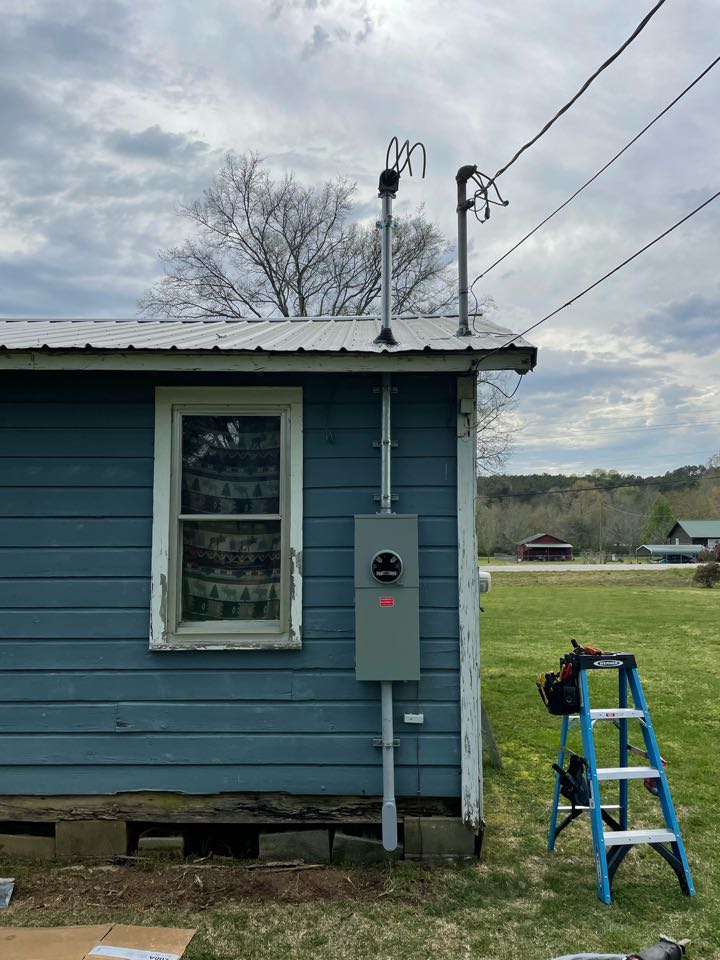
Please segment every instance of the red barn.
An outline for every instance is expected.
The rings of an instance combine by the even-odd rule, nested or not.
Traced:
[[[532,560],[543,561],[573,561],[573,548],[571,544],[567,543],[548,533],[539,533],[519,541],[516,546],[517,561],[528,561]]]

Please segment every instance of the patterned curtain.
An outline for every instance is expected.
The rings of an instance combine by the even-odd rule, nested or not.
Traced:
[[[182,519],[182,620],[278,620],[280,615],[281,549],[280,489],[280,416],[183,416],[181,514],[198,514],[198,519]],[[274,514],[278,519],[257,519],[257,514]]]

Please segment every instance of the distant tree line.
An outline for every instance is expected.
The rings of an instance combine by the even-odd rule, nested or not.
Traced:
[[[573,544],[576,553],[632,554],[641,543],[663,543],[676,519],[720,519],[720,466],[711,459],[709,466],[689,465],[658,476],[645,477],[598,469],[584,476],[539,474],[491,476],[478,476],[476,518],[479,554],[488,555],[498,552],[514,553],[516,544],[522,539],[542,532],[553,534]]]

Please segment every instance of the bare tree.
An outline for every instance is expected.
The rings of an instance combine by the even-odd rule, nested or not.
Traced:
[[[622,496],[625,490],[618,491],[614,497],[612,492],[603,496],[603,505],[604,521],[603,528],[604,536],[603,541],[604,547],[613,550],[619,549],[632,555],[641,542],[641,532],[648,514],[650,496],[649,492],[639,488],[639,493],[645,496],[645,502],[648,508],[640,512],[632,505],[629,510],[626,505],[628,498]],[[614,501],[624,505],[619,507]]]
[[[160,253],[166,275],[139,300],[142,314],[194,319],[287,316],[362,315],[377,312],[381,273],[379,236],[375,226],[352,222],[354,185],[343,179],[331,180],[316,188],[301,185],[292,173],[274,181],[257,154],[227,155],[218,175],[200,199],[180,210],[180,215],[192,225],[194,234],[180,245]],[[435,313],[449,307],[456,299],[447,243],[437,227],[427,220],[420,209],[409,217],[395,219],[393,251],[393,310],[399,313]]]
[[[237,319],[279,316],[368,315],[379,311],[381,272],[379,235],[374,223],[362,224],[353,219],[354,184],[340,178],[315,187],[303,186],[291,172],[275,181],[256,154],[229,155],[202,198],[180,209],[180,216],[191,225],[191,235],[178,246],[160,252],[165,275],[138,303],[144,315],[191,319],[220,318]],[[397,313],[438,313],[456,309],[456,283],[448,244],[437,227],[426,219],[421,208],[409,217],[395,219],[393,243],[393,310]],[[478,466],[484,472],[498,472],[507,460],[512,437],[506,414],[511,405],[504,395],[505,374],[484,374],[480,377],[478,415]],[[495,306],[488,297],[478,307],[478,314]]]
[[[477,445],[476,462],[478,473],[495,474],[502,472],[512,451],[513,438],[520,428],[513,424],[511,415],[515,407],[515,402],[508,391],[510,379],[507,374],[500,372],[482,372],[478,378],[477,424]]]

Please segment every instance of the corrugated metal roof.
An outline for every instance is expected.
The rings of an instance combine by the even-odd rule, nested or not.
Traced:
[[[678,520],[677,524],[683,528],[688,536],[700,538],[720,538],[720,520]]]
[[[695,555],[703,548],[699,545],[695,545],[679,544],[675,545],[661,544],[643,544],[636,549],[636,553],[642,549],[648,550],[651,554],[662,555],[676,554]]]
[[[535,363],[536,348],[520,337],[508,346],[515,333],[486,320],[476,321],[473,336],[457,337],[458,317],[422,316],[393,318],[392,330],[398,344],[391,347],[373,342],[380,329],[379,317],[355,317],[282,318],[269,320],[223,319],[199,320],[155,319],[60,319],[54,320],[0,319],[0,348],[13,351],[86,349],[106,351],[133,350],[160,351],[200,351],[217,350],[238,352],[257,351],[279,353],[296,353],[300,351],[326,353],[345,352],[363,354],[431,352],[441,353],[462,351],[483,353],[504,348],[531,351]]]

